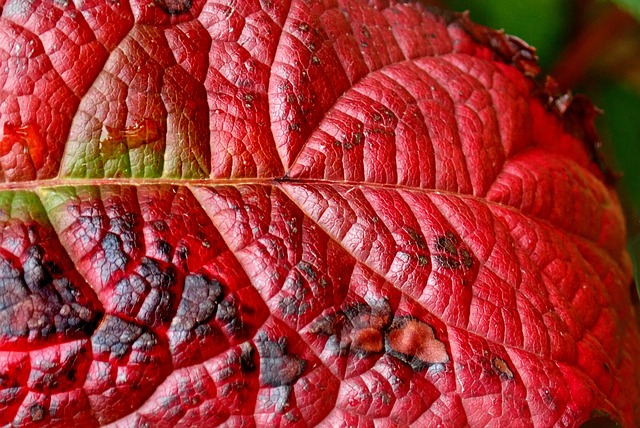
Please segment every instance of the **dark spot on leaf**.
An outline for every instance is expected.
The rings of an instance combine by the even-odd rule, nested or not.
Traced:
[[[287,296],[280,300],[278,305],[283,314],[287,316],[300,316],[304,315],[309,308],[309,304],[303,300],[301,296],[294,295],[292,296]]]
[[[75,368],[73,367],[68,367],[64,372],[65,377],[70,381],[73,382],[76,380],[76,374],[77,372]]]
[[[599,410],[594,410],[591,415],[590,419],[583,423],[580,427],[583,428],[620,428],[623,426],[618,422],[617,422],[606,412]]]
[[[154,334],[146,331],[141,327],[115,316],[107,315],[94,334],[91,339],[92,347],[96,354],[106,353],[116,360],[121,360],[134,349],[139,350],[149,351],[157,344],[157,340]]]
[[[44,262],[44,263],[46,270],[48,270],[50,274],[55,276],[59,276],[63,274],[62,270],[58,264],[50,260],[48,260]]]
[[[302,32],[308,32],[310,29],[310,27],[308,23],[302,22],[298,25],[298,29]]]
[[[426,247],[426,245],[424,237],[422,234],[410,227],[405,227],[404,230],[406,231],[413,243],[415,245],[422,249]]]
[[[388,353],[409,365],[416,371],[421,370],[429,366],[436,364],[445,364],[450,360],[444,343],[436,338],[434,330],[430,325],[412,317],[404,316],[396,318],[387,333],[385,342]]]
[[[176,248],[176,252],[177,256],[180,261],[186,261],[189,255],[189,249],[182,244],[184,243],[180,243]]]
[[[163,221],[158,220],[153,222],[153,227],[155,230],[160,232],[168,230],[168,227],[164,221]]]
[[[159,240],[157,243],[157,248],[159,253],[168,261],[170,257],[172,252],[172,248],[170,244],[167,241],[163,240]]]
[[[32,292],[36,292],[42,288],[45,285],[51,282],[52,278],[49,272],[46,268],[43,262],[44,252],[43,248],[38,245],[31,245],[26,251],[26,259],[23,265],[24,273],[24,279],[27,285]]]
[[[298,356],[289,354],[287,347],[287,342],[284,337],[277,340],[270,339],[265,334],[261,334],[256,339],[256,344],[260,357],[260,380],[262,384],[273,387],[289,386],[295,383],[306,369],[306,361]]]
[[[296,122],[294,122],[289,124],[288,128],[290,132],[300,132],[301,128],[300,129],[300,124]]]
[[[352,138],[353,144],[353,146],[357,146],[361,144],[364,137],[362,132],[357,132],[353,134],[353,140]]]
[[[183,331],[188,331],[193,330],[197,327],[206,323],[215,315],[219,303],[222,298],[222,286],[216,279],[208,280],[203,274],[190,274],[185,277],[184,287],[181,300],[171,326],[172,330]]]
[[[459,242],[457,238],[450,232],[446,232],[445,236],[441,236],[437,238],[437,243],[436,248],[441,251],[444,251],[448,253],[453,256],[458,256],[457,246]]]
[[[58,272],[53,275],[48,268],[49,264],[44,249],[37,244],[26,248],[22,270],[15,267],[9,258],[0,253],[0,337],[16,339],[22,338],[30,340],[44,339],[56,334],[61,334],[68,338],[85,337],[92,333],[101,315],[91,305],[69,280]]]
[[[503,378],[509,380],[513,379],[514,375],[506,362],[502,359],[498,357],[494,357],[492,360],[492,365],[495,371]]]
[[[108,232],[101,241],[101,246],[104,252],[104,262],[102,266],[102,274],[101,276],[102,282],[106,283],[109,279],[112,273],[116,272],[118,270],[124,271],[128,260],[128,257],[122,247],[122,242],[119,236],[113,233]]]
[[[47,415],[47,409],[41,405],[39,404],[33,404],[29,409],[29,411],[32,421],[37,422],[39,422],[43,420]]]
[[[245,102],[245,106],[249,108],[252,107],[252,104],[254,100],[254,95],[249,93],[245,93],[243,96],[243,98]]]
[[[472,268],[474,263],[474,257],[464,244],[452,232],[447,231],[444,236],[437,236],[434,251],[439,254],[434,254],[434,260],[438,266],[447,269],[463,269],[468,270]]]
[[[462,264],[465,268],[470,269],[473,265],[473,258],[469,251],[465,249],[461,249],[460,252],[461,260]]]
[[[315,279],[316,275],[316,272],[312,264],[303,260],[301,260],[298,264],[297,266],[300,271],[304,273],[307,277],[311,279]]]
[[[242,372],[247,373],[255,371],[256,365],[254,359],[255,352],[253,347],[250,343],[246,342],[240,345],[241,351],[239,358],[240,368]]]
[[[337,354],[352,352],[365,355],[384,351],[384,332],[391,322],[392,318],[391,308],[388,302],[384,299],[372,306],[363,303],[348,305],[344,309],[322,317],[311,325],[310,331],[314,334],[329,336],[328,346]]]
[[[436,262],[439,266],[444,268],[447,269],[459,269],[461,265],[461,264],[458,260],[452,257],[445,256],[439,255],[434,255],[434,258]]]
[[[189,12],[192,6],[192,0],[154,0],[155,4],[157,5],[169,15],[178,15],[183,14]]]
[[[120,313],[136,318],[148,326],[157,326],[169,320],[172,315],[172,311],[176,281],[174,269],[172,265],[161,267],[159,262],[144,256],[135,270],[116,284],[115,289],[116,310]]]

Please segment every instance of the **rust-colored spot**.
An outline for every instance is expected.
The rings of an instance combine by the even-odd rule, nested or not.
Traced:
[[[31,418],[33,422],[39,422],[43,420],[47,415],[47,409],[41,405],[39,404],[35,404],[30,407],[29,411]]]
[[[372,353],[381,352],[383,349],[383,336],[379,328],[372,327],[370,328],[364,328],[352,333],[351,345],[352,349],[367,353]]]
[[[371,306],[362,303],[349,305],[336,313],[324,316],[312,325],[310,330],[312,333],[331,337],[330,345],[336,353],[351,352],[362,354],[376,353],[384,351],[384,332],[390,324],[392,319],[392,312],[388,301],[382,300]]]
[[[180,15],[186,13],[190,11],[192,6],[192,0],[154,0],[154,3],[158,6],[168,14],[173,15]]]
[[[498,357],[494,357],[492,360],[492,366],[500,376],[505,378],[509,380],[513,379],[514,375],[506,362],[502,359]]]
[[[46,155],[48,151],[46,142],[39,132],[39,126],[34,124],[29,124],[18,126],[8,123],[4,123],[3,136],[0,142],[0,157],[6,156],[13,150],[16,145],[30,157],[36,169],[40,169],[44,164],[46,159]]]
[[[149,118],[145,118],[131,126],[121,129],[105,126],[108,134],[107,138],[102,144],[108,151],[110,146],[113,146],[119,143],[124,144],[130,149],[134,149],[158,140],[161,134],[158,122]]]
[[[398,317],[394,321],[386,336],[386,343],[388,353],[408,364],[415,370],[420,370],[431,365],[438,364],[445,364],[450,360],[444,343],[436,338],[433,328],[426,323],[411,317]]]

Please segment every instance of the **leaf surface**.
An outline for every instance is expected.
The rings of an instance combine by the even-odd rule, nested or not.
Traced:
[[[4,183],[0,198],[0,423],[17,425],[289,426],[460,425],[544,426],[583,423],[596,411],[629,426],[638,421],[640,374],[632,361],[640,351],[640,338],[629,294],[631,267],[620,204],[595,160],[576,102],[559,112],[562,102],[542,92],[529,77],[537,70],[530,50],[519,41],[475,25],[462,15],[447,14],[413,3],[269,1],[226,2],[163,0],[58,2],[6,0],[0,20],[1,119],[0,166]]]

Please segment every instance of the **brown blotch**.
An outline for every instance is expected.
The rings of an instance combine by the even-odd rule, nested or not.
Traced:
[[[39,422],[43,420],[47,415],[47,410],[46,408],[39,404],[35,404],[30,407],[29,411],[32,421],[37,422]]]
[[[352,348],[367,353],[375,353],[383,351],[383,335],[379,328],[372,327],[370,328],[364,328],[354,332],[352,335],[351,344]]]
[[[461,263],[456,259],[452,257],[438,255],[434,255],[434,258],[437,264],[441,267],[448,269],[458,269],[461,267]]]
[[[494,369],[500,376],[509,380],[513,379],[514,375],[506,362],[502,359],[498,357],[494,357],[492,360],[492,365]]]
[[[108,154],[115,153],[118,149],[118,145],[124,145],[129,149],[134,149],[150,143],[159,140],[161,136],[161,130],[158,122],[149,118],[145,118],[131,126],[128,126],[123,129],[116,128],[104,125],[107,131],[107,139],[102,142],[103,150]]]
[[[158,6],[169,15],[180,15],[186,13],[190,11],[192,6],[192,0],[154,0],[154,3]]]
[[[386,335],[386,340],[387,352],[391,355],[410,365],[416,371],[421,370],[429,366],[437,364],[445,364],[450,360],[444,343],[436,338],[433,328],[426,323],[411,317],[397,317]]]
[[[436,248],[441,251],[445,251],[451,255],[456,256],[458,255],[457,246],[459,243],[458,239],[450,232],[446,232],[445,236],[441,236],[437,238]]]
[[[362,303],[349,305],[342,310],[332,314],[324,316],[319,320],[311,325],[310,332],[316,334],[330,336],[329,346],[338,354],[351,351],[360,354],[367,354],[380,352],[384,351],[384,332],[392,322],[392,311],[388,301],[383,299],[372,306]]]
[[[419,247],[420,248],[425,248],[426,246],[425,240],[423,235],[417,231],[412,228],[408,227],[403,228],[407,233],[415,245]]]
[[[434,252],[434,259],[437,265],[446,269],[463,269],[468,270],[472,268],[474,263],[474,257],[472,254],[460,239],[451,231],[447,231],[444,235],[436,237]]]
[[[460,252],[462,265],[466,268],[469,269],[473,266],[473,258],[469,251],[465,249],[461,249]]]
[[[256,365],[254,359],[254,354],[255,354],[253,346],[252,347],[250,343],[246,342],[240,345],[241,352],[239,356],[239,360],[240,368],[242,372],[247,373],[255,371]]]

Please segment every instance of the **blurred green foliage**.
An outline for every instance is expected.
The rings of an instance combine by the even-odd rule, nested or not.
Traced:
[[[616,3],[622,8],[623,8],[634,15],[638,18],[640,19],[640,0],[615,0],[615,4]]]
[[[640,25],[636,25],[635,34],[618,34],[615,20],[613,24],[603,24],[601,28],[609,25],[609,32],[604,34],[612,39],[595,49],[604,49],[595,54],[601,57],[614,56],[614,60],[603,59],[604,66],[596,61],[584,63],[590,70],[583,70],[574,92],[586,92],[605,113],[599,118],[598,126],[603,143],[602,152],[612,169],[622,174],[618,187],[626,212],[630,236],[628,246],[634,261],[636,283],[640,293],[640,60]],[[607,19],[602,11],[614,9],[614,3],[640,20],[640,0],[522,0],[511,2],[500,0],[441,0],[447,8],[460,11],[469,10],[472,20],[494,28],[503,28],[506,32],[518,36],[536,48],[544,74],[549,74],[553,68],[572,62],[567,55],[574,42],[589,38],[591,24],[595,28]],[[585,11],[585,5],[591,8]]]
[[[499,29],[504,29],[507,33],[517,36],[536,48],[542,67],[550,66],[563,47],[571,28],[567,24],[570,20],[570,2],[563,0],[523,0],[507,2],[498,0],[449,0],[445,2],[449,8],[459,11],[469,10],[472,20],[484,25]]]

